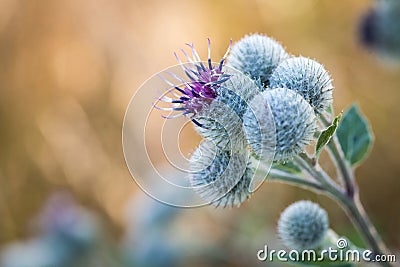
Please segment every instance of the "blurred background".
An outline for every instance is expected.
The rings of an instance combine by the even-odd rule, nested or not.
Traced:
[[[188,260],[195,266],[241,266],[245,263],[257,265],[256,252],[265,244],[278,243],[274,227],[281,211],[290,203],[299,199],[316,200],[329,211],[332,228],[342,235],[348,235],[357,245],[362,243],[346,216],[335,203],[324,197],[286,185],[267,183],[247,202],[238,209],[219,210],[211,207],[181,210],[163,208],[139,190],[126,167],[121,146],[121,136],[124,113],[130,99],[143,82],[153,74],[176,63],[173,53],[188,42],[194,42],[201,56],[206,57],[206,38],[211,37],[214,58],[219,59],[224,53],[231,37],[235,42],[248,33],[265,33],[283,43],[289,53],[315,58],[329,70],[334,80],[334,104],[337,112],[356,101],[371,122],[375,136],[375,144],[370,156],[357,171],[363,203],[388,245],[394,250],[400,249],[400,193],[400,140],[400,127],[397,122],[400,115],[400,69],[385,66],[373,55],[359,46],[356,33],[360,17],[373,3],[369,0],[336,1],[306,0],[197,1],[67,0],[0,0],[0,245],[2,250],[18,251],[18,247],[41,241],[51,228],[64,229],[62,216],[50,210],[66,210],[67,221],[79,222],[75,238],[91,240],[97,247],[96,258],[107,257],[104,261],[92,261],[81,266],[119,266],[122,260],[115,260],[121,252],[134,257],[129,266],[146,266],[139,262],[155,252],[165,264],[170,259],[172,267]],[[189,153],[200,140],[194,133],[180,141]],[[152,224],[158,221],[170,230],[157,232]],[[145,231],[153,233],[155,241],[146,243]],[[170,249],[163,257],[161,248]]]

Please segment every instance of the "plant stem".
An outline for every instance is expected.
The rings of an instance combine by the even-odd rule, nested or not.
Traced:
[[[327,146],[329,152],[332,160],[337,168],[344,183],[346,193],[346,197],[335,195],[337,199],[342,205],[351,219],[375,254],[381,254],[386,253],[389,251],[371,222],[360,200],[360,198],[357,183],[356,183],[353,170],[347,161],[336,135],[334,135]],[[324,116],[321,116],[321,121],[324,126],[327,126],[331,124]],[[388,263],[380,263],[384,266],[392,266]]]
[[[339,171],[339,175],[342,180],[346,190],[346,192],[349,197],[353,197],[358,189],[355,180],[353,171],[349,165],[349,163],[345,160],[345,156],[343,151],[340,145],[336,135],[335,134],[327,145],[328,151],[330,155],[332,160]],[[328,127],[331,123],[327,118],[321,115],[320,119],[324,127]]]
[[[336,136],[333,136],[331,140],[328,144],[328,150],[330,153],[332,159],[339,171],[345,186],[346,192],[349,197],[353,198],[356,193],[358,190],[355,180],[353,171],[349,165],[349,164],[344,158],[344,154],[340,146]]]
[[[270,181],[271,180],[279,181],[283,182],[298,186],[307,189],[312,189],[317,192],[321,194],[321,191],[325,191],[323,187],[319,184],[312,181],[310,181],[300,176],[273,169],[269,172]]]
[[[344,210],[362,236],[374,255],[383,255],[389,252],[379,235],[364,209],[359,197],[359,193],[355,181],[353,172],[345,160],[343,154],[336,146],[332,145],[331,150],[332,155],[337,162],[337,166],[344,177],[347,177],[346,180],[345,190],[338,186],[333,180],[321,167],[318,163],[313,161],[305,152],[293,158],[295,162],[312,177],[316,180],[314,181],[309,180],[301,176],[274,169],[270,169],[267,165],[260,162],[257,170],[269,175],[270,179],[287,183],[315,191],[318,193],[325,193],[337,202]],[[383,266],[388,267],[395,266],[387,262],[379,262]]]
[[[354,195],[350,196],[341,190],[331,181],[333,181],[322,169],[318,163],[313,166],[312,161],[308,156],[308,155],[304,153],[295,158],[296,162],[308,172],[324,186],[329,196],[335,200],[341,205],[369,246],[374,254],[375,255],[383,255],[388,252],[388,250],[382,241],[378,233],[373,225],[364,209],[359,197],[358,191],[354,191]],[[384,262],[380,262],[382,266],[392,266],[390,263]]]
[[[315,179],[324,186],[324,188],[330,192],[341,192],[340,188],[336,185],[333,181],[320,167],[317,163],[312,161],[308,156],[306,153],[301,153],[301,154],[295,157],[294,160],[297,164],[305,170]]]
[[[257,161],[257,165],[256,170],[258,172],[262,172],[262,179],[264,179],[267,174],[270,180],[275,181],[287,183],[293,185],[320,193],[325,190],[323,186],[318,183],[309,180],[304,177],[294,174],[275,169],[271,169],[269,165]]]
[[[359,231],[363,236],[367,243],[370,247],[374,255],[383,255],[388,253],[389,251],[384,244],[375,228],[371,222],[359,198],[357,193],[354,198],[350,200],[343,202],[343,205],[347,213],[357,227]],[[389,263],[380,262],[384,266],[393,266]]]

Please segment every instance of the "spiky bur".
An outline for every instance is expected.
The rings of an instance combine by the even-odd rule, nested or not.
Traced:
[[[278,234],[285,246],[291,249],[302,250],[309,249],[313,249],[319,246],[322,242],[329,229],[329,225],[328,216],[325,210],[318,205],[310,201],[298,201],[286,208],[283,212],[278,222]]]
[[[192,51],[192,58],[183,49],[182,51],[189,62],[184,65],[176,55],[178,61],[187,77],[188,81],[173,73],[169,73],[172,77],[182,84],[182,86],[176,85],[166,79],[163,79],[172,87],[167,92],[160,100],[169,104],[169,107],[155,107],[161,110],[178,113],[171,116],[163,116],[166,118],[174,118],[182,116],[187,116],[193,121],[196,126],[196,130],[205,138],[214,142],[219,148],[229,150],[233,149],[240,150],[245,147],[246,141],[242,127],[242,117],[247,107],[246,104],[259,90],[256,84],[248,77],[238,71],[224,65],[225,59],[230,49],[229,48],[219,64],[214,66],[210,56],[211,52],[209,40],[208,45],[208,59],[207,63],[202,63],[193,45],[189,45]]]
[[[264,87],[269,86],[270,76],[272,72],[281,62],[289,57],[282,45],[275,40],[264,35],[256,34],[248,35],[243,38],[234,45],[228,59],[228,65],[248,75],[253,79],[260,82]]]
[[[172,78],[177,80],[180,84],[175,84],[160,75],[160,77],[171,87],[159,100],[168,104],[170,106],[165,108],[163,107],[155,106],[156,109],[172,112],[178,112],[178,114],[167,116],[162,116],[165,118],[174,118],[182,116],[187,116],[198,126],[203,127],[203,125],[196,120],[196,115],[206,107],[210,105],[213,100],[217,97],[217,89],[230,78],[230,75],[224,73],[223,68],[227,54],[229,53],[230,45],[224,56],[218,65],[213,65],[211,58],[211,48],[210,41],[208,38],[208,58],[207,63],[204,64],[201,60],[193,44],[186,44],[190,47],[192,54],[191,58],[184,49],[180,49],[188,61],[188,63],[184,64],[175,53],[178,62],[187,77],[180,77],[173,73],[168,73]]]
[[[215,143],[220,149],[227,150],[243,150],[247,144],[242,124],[242,118],[248,106],[248,102],[259,92],[259,87],[248,77],[237,71],[227,67],[225,72],[230,74],[230,79],[225,82],[217,89],[217,95],[216,99],[195,116],[203,127],[197,126],[195,128],[203,137]]]
[[[321,64],[311,59],[303,57],[293,57],[282,62],[273,72],[271,76],[270,83],[270,88],[287,88],[295,91],[304,97],[307,102],[312,106],[317,114],[322,112],[332,104],[332,93],[333,87],[331,78],[329,74]]]
[[[190,158],[190,179],[191,185],[201,198],[211,204],[217,206],[227,207],[238,206],[246,200],[250,195],[252,191],[252,180],[254,173],[252,169],[249,165],[249,156],[246,150],[239,152],[220,150],[211,143],[204,140]]]
[[[388,0],[384,1],[377,1],[375,6],[364,15],[361,21],[359,29],[359,38],[361,43],[367,48],[379,54],[385,59],[393,60],[394,59],[400,60],[400,1],[394,0]]]
[[[274,159],[277,161],[285,161],[302,152],[308,144],[312,141],[316,126],[316,116],[313,109],[303,97],[294,91],[286,88],[279,88],[277,89],[269,90],[262,92],[253,99],[250,105],[252,107],[244,114],[243,122],[247,140],[254,154],[261,159],[275,149],[275,155]],[[269,119],[272,113],[273,120]]]

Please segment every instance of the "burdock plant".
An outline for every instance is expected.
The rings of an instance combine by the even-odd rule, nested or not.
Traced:
[[[352,105],[344,114],[335,115],[332,104],[332,79],[322,64],[307,58],[290,56],[278,42],[264,35],[256,34],[246,36],[228,50],[220,62],[216,64],[211,61],[210,53],[207,61],[203,62],[191,44],[192,56],[186,55],[189,64],[184,64],[179,60],[186,77],[178,77],[180,84],[169,83],[173,96],[160,99],[171,106],[163,110],[181,112],[175,116],[186,116],[193,121],[199,133],[206,139],[193,154],[190,159],[190,171],[189,178],[194,189],[207,203],[218,206],[238,206],[254,192],[253,188],[254,178],[260,175],[265,178],[305,188],[331,197],[343,208],[363,237],[368,247],[375,254],[384,254],[388,251],[363,208],[354,174],[354,169],[363,162],[371,148],[373,137],[369,124],[356,105]],[[326,213],[315,204],[306,202],[290,208],[284,215],[278,230],[289,246],[300,248],[314,248],[325,238],[328,226]],[[325,149],[337,170],[337,179],[333,179],[321,166],[319,156]],[[388,263],[380,262],[384,266],[392,266]],[[303,234],[300,227],[306,227]],[[272,157],[273,164],[268,164]]]

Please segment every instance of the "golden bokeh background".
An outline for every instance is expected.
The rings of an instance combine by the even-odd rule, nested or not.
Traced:
[[[370,156],[357,171],[362,200],[380,232],[391,248],[400,248],[400,235],[398,229],[400,222],[400,127],[398,123],[400,115],[400,69],[384,65],[372,54],[360,47],[357,40],[357,29],[360,17],[373,3],[369,0],[338,1],[320,0],[242,0],[195,1],[79,0],[0,0],[0,230],[0,245],[27,236],[28,223],[39,210],[50,193],[62,189],[68,189],[85,205],[97,211],[117,240],[123,231],[125,205],[132,194],[143,194],[134,182],[125,165],[121,144],[122,124],[125,110],[131,97],[144,81],[153,74],[176,63],[173,53],[189,42],[194,42],[202,56],[206,57],[206,38],[211,38],[214,58],[222,57],[230,38],[236,41],[246,34],[258,32],[267,34],[282,42],[290,53],[315,58],[331,72],[335,87],[334,96],[336,112],[344,109],[353,102],[357,102],[371,122],[375,136],[375,144]],[[255,226],[274,225],[282,209],[295,199],[304,198],[318,200],[330,213],[333,228],[339,233],[356,236],[345,214],[329,199],[285,185],[267,183],[240,209],[221,211],[224,215],[240,217],[252,212]],[[215,232],[226,231],[223,226],[208,225],[204,229]],[[198,142],[198,136],[188,137],[183,143],[192,144]],[[201,210],[185,211],[188,218]],[[207,225],[207,219],[200,221]],[[217,224],[215,219],[210,223]]]

